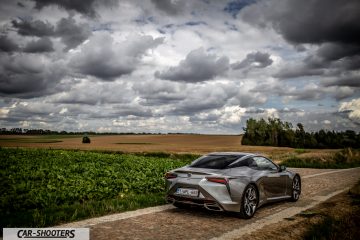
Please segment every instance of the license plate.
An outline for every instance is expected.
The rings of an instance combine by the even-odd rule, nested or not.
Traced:
[[[183,188],[179,188],[176,190],[176,194],[181,195],[187,196],[198,197],[199,193],[200,192],[196,189]]]

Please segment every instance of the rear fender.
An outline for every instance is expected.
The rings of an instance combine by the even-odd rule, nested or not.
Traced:
[[[241,202],[243,192],[246,187],[249,183],[250,182],[248,177],[239,177],[237,178],[233,178],[229,179],[229,184],[230,194],[232,201],[237,202]]]

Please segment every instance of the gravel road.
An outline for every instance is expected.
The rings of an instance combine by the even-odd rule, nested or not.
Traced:
[[[326,200],[335,195],[347,190],[359,180],[360,176],[360,168],[337,170],[322,169],[292,169],[301,174],[302,180],[302,194],[299,201],[295,203],[289,202],[283,202],[266,205],[260,208],[252,219],[248,220],[240,219],[234,214],[219,212],[213,212],[194,208],[190,209],[178,209],[168,205],[125,213],[111,215],[103,217],[62,225],[62,227],[90,227],[91,231],[90,235],[92,240],[127,239],[238,239],[245,234],[253,234],[270,224],[277,223],[285,218],[293,216],[298,213],[314,206]]]

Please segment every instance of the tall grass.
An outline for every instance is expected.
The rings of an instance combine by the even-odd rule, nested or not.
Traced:
[[[360,151],[355,149],[347,148],[333,154],[314,154],[308,153],[302,154],[306,156],[298,155],[292,155],[287,159],[282,161],[281,164],[289,167],[308,168],[317,168],[322,169],[326,168],[339,169],[356,167],[360,167]]]
[[[360,233],[359,222],[360,224],[360,181],[358,184],[349,191],[349,197],[351,197],[352,201],[351,211],[348,213],[337,212],[336,214],[332,213],[325,213],[322,220],[318,223],[311,226],[305,234],[303,239],[310,240],[342,239],[359,239]]]

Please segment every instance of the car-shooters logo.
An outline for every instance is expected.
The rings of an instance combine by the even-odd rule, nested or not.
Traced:
[[[60,239],[83,240],[89,240],[89,228],[4,228],[3,235],[3,240],[15,240],[24,239],[28,240],[49,239],[53,240],[56,239]]]

